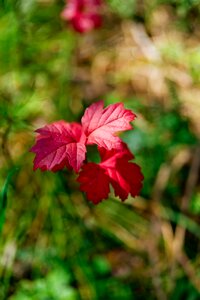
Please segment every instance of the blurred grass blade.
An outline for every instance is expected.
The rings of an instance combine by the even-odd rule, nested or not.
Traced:
[[[1,233],[4,223],[5,219],[5,215],[7,204],[7,195],[9,183],[10,183],[13,176],[18,170],[18,169],[19,168],[16,167],[12,168],[8,174],[8,175],[5,181],[4,185],[0,194],[0,233]]]
[[[106,202],[102,202],[99,206],[95,207],[95,217],[97,221],[97,226],[101,225],[101,229],[102,229],[116,239],[121,241],[127,246],[133,249],[143,249],[143,239],[145,239],[148,233],[149,221],[135,212],[134,210],[120,202],[114,199],[110,198],[108,206]]]
[[[169,208],[164,208],[162,212],[163,217],[175,223],[176,224],[181,226],[187,230],[192,233],[199,238],[200,238],[200,226],[193,220],[187,216],[182,213],[173,211],[173,210]]]

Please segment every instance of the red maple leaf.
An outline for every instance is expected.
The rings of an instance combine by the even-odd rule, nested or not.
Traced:
[[[34,161],[34,170],[39,168],[43,171],[47,170],[56,171],[61,169],[65,167],[65,166],[73,168],[77,173],[80,168],[85,158],[86,149],[85,144],[86,138],[84,133],[83,133],[81,125],[77,123],[67,123],[64,121],[59,121],[45,126],[36,130],[39,134],[36,139],[36,144],[29,150],[36,154]]]
[[[79,176],[77,180],[81,185],[80,186],[80,190],[86,192],[87,196],[87,199],[91,201],[95,204],[98,204],[102,199],[106,199],[108,197],[109,191],[109,182],[110,184],[109,178],[106,173],[106,170],[99,165],[94,163],[88,163],[84,165],[83,164],[82,170],[79,174]]]
[[[109,150],[113,148],[120,148],[121,143],[121,139],[115,135],[117,132],[133,129],[129,122],[134,120],[136,116],[132,111],[125,109],[122,103],[111,104],[107,108],[103,109],[103,101],[100,101],[93,104],[87,108],[83,116],[81,121],[83,129],[87,138],[87,144],[97,144],[98,146],[103,147]]]
[[[107,198],[109,193],[109,182],[113,187],[117,197],[118,195],[123,202],[128,196],[130,194],[134,197],[139,194],[142,187],[143,176],[138,165],[128,161],[134,157],[126,145],[127,144],[121,143],[121,152],[117,149],[107,150],[104,148],[99,148],[99,150],[102,161],[100,164],[89,163],[83,166],[82,170],[79,175],[78,179],[77,179],[80,184],[80,189],[86,193],[88,200],[89,200],[96,204],[103,200]]]
[[[81,121],[82,125],[77,123],[68,123],[64,121],[59,121],[45,126],[36,130],[38,134],[35,145],[29,150],[35,153],[34,166],[34,170],[39,169],[43,171],[49,170],[54,172],[66,167],[73,169],[78,172],[82,166],[78,179],[80,185],[80,189],[86,193],[89,200],[96,204],[107,198],[110,190],[109,185],[113,186],[115,194],[123,201],[130,195],[134,196],[138,195],[142,187],[143,176],[138,165],[129,161],[135,158],[124,142],[116,135],[118,132],[131,129],[130,121],[134,120],[135,114],[129,110],[125,109],[122,103],[113,104],[104,109],[102,100],[87,108]],[[101,164],[89,163],[84,164],[87,144],[97,144],[101,159]]]

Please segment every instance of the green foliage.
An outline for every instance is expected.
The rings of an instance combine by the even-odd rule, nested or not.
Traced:
[[[189,283],[185,277],[184,279],[180,279],[177,283],[177,285],[172,294],[170,298],[170,300],[177,300],[185,298],[189,300],[198,300],[200,295],[194,287],[195,286],[192,286],[190,282]]]
[[[2,230],[5,220],[5,215],[7,206],[8,196],[8,188],[11,181],[12,177],[18,170],[18,168],[14,168],[12,169],[11,169],[3,186],[2,190],[0,194],[0,233],[1,235]]]
[[[118,14],[123,18],[127,18],[132,16],[135,10],[136,1],[134,0],[128,0],[125,2],[126,1],[114,0],[108,0],[108,2],[112,10]]]
[[[191,212],[195,214],[199,214],[200,212],[200,193],[198,193],[190,200],[192,200],[190,204],[190,208]]]
[[[22,281],[17,293],[15,296],[8,298],[11,300],[20,300],[20,299],[24,300],[35,299],[42,300],[46,299],[59,300],[73,300],[77,299],[76,290],[69,286],[68,285],[69,278],[68,275],[65,271],[61,269],[57,269],[57,270],[50,272],[46,277],[46,278],[37,279],[37,280],[31,282],[27,281]]]

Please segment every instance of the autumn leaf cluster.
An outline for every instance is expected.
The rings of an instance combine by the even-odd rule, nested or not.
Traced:
[[[103,200],[108,198],[111,183],[116,195],[123,201],[127,198],[129,194],[134,197],[139,194],[142,187],[143,176],[138,165],[129,161],[135,158],[127,146],[116,134],[123,131],[132,129],[130,122],[134,120],[136,116],[131,110],[125,109],[122,103],[112,104],[105,108],[103,106],[103,101],[99,101],[87,108],[81,120],[81,124],[75,122],[69,123],[62,120],[45,126],[36,130],[38,134],[36,138],[36,144],[29,150],[35,153],[34,166],[34,170],[39,169],[43,171],[49,170],[55,172],[66,167],[73,170],[79,174],[77,180],[80,184],[80,190],[86,193],[88,200],[96,204]],[[97,144],[101,160],[99,164],[91,162],[87,163],[86,157],[87,153],[86,145],[92,145]]]

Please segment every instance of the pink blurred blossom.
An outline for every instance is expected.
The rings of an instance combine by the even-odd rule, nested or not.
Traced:
[[[61,14],[61,17],[65,20],[69,21],[74,29],[78,32],[83,33],[90,31],[95,28],[96,28],[100,27],[102,23],[102,19],[100,11],[101,5],[101,0],[68,0],[64,9]]]

